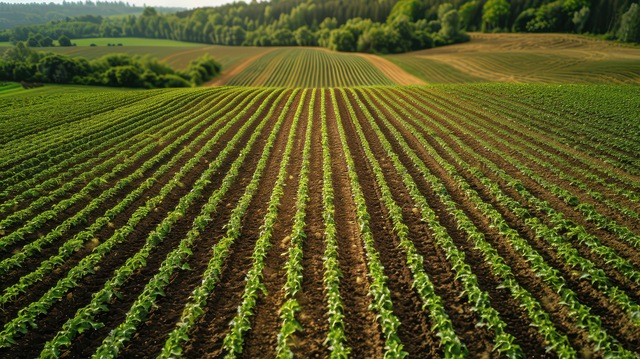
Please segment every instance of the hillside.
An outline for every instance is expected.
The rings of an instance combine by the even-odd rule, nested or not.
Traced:
[[[533,83],[617,83],[640,84],[640,48],[623,46],[613,43],[575,35],[545,34],[487,34],[473,33],[471,42],[441,48],[385,57],[408,72],[429,83],[505,82]]]
[[[91,59],[114,53],[125,53],[133,55],[151,55],[178,69],[186,68],[191,61],[205,54],[212,55],[223,67],[222,75],[207,85],[227,85],[315,87],[350,86],[393,84],[445,84],[483,82],[553,83],[613,83],[640,84],[640,48],[627,46],[577,35],[551,34],[493,34],[471,33],[472,40],[467,43],[391,56],[337,53],[323,49],[286,47],[242,47],[193,44],[164,40],[126,39],[109,39],[105,41],[122,41],[125,46],[117,47],[98,46],[94,47],[84,46],[47,48],[41,50]],[[102,39],[83,39],[84,44],[96,42]],[[148,46],[139,46],[142,42]]]

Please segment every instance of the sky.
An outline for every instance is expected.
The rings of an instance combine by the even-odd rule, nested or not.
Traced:
[[[180,7],[188,8],[205,7],[205,6],[210,7],[233,2],[233,0],[121,0],[132,5],[141,6],[145,5],[150,6]],[[49,3],[51,2],[56,3],[62,3],[63,0],[40,0],[36,1],[30,0],[1,0],[2,2],[9,3],[44,3],[42,2]],[[72,1],[79,1],[77,0],[69,0]]]

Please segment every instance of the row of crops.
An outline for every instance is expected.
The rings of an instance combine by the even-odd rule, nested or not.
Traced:
[[[253,62],[239,74],[229,80],[228,85],[237,86],[297,87],[325,87],[348,86],[384,85],[394,85],[395,83],[384,75],[379,69],[365,58],[351,54],[344,54],[316,49],[306,49],[286,48],[273,51],[264,55]]]
[[[291,89],[235,88],[73,93],[63,97],[16,97],[2,103],[1,125],[12,130],[3,133],[0,148],[0,357],[227,357],[358,357],[589,357],[636,358],[640,352],[640,164],[638,160],[637,112],[629,109],[640,98],[637,87],[544,87],[495,84],[459,87],[375,87],[348,89]],[[602,101],[624,103],[629,106],[605,106]]]

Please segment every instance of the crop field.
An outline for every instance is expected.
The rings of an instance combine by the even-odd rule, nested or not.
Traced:
[[[452,83],[487,82],[560,83],[640,84],[640,49],[628,47],[575,35],[523,34],[472,34],[472,42],[398,55],[384,57],[408,72],[429,83],[443,84]]]
[[[283,48],[268,53],[251,62],[242,71],[228,79],[224,84],[235,86],[299,87],[324,87],[347,86],[385,85],[393,85],[397,83],[388,78],[379,68],[362,56],[347,54],[315,49]]]
[[[138,91],[94,89],[48,96],[11,96],[14,84],[0,87],[0,152],[0,358],[243,357],[420,358],[443,357],[536,357],[635,358],[640,352],[640,127],[640,86],[479,84],[469,85],[295,89],[232,87]],[[258,59],[264,66],[286,60],[278,49]],[[276,76],[246,83],[287,83],[287,78]],[[321,77],[304,79],[305,84],[336,81]],[[289,68],[301,72],[294,59]],[[311,51],[304,56],[325,56]]]

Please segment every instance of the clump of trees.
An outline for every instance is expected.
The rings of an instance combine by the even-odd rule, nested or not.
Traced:
[[[430,21],[423,19],[415,21],[411,18],[412,8],[399,1],[398,10],[393,12],[386,23],[378,23],[358,18],[350,20],[344,25],[333,30],[321,29],[318,36],[320,45],[337,51],[351,51],[381,53],[400,53],[460,42],[468,41],[469,37],[461,29],[460,17],[458,11],[449,3],[442,4],[438,9],[438,20]]]
[[[601,35],[608,39],[640,43],[640,17],[638,0],[489,0],[473,0],[465,3],[460,9],[463,20],[463,28],[473,31],[478,30],[490,32],[538,32],[587,33]],[[480,13],[481,21],[477,20]]]
[[[40,33],[30,33],[28,37],[24,42],[30,47],[55,47],[54,40],[49,36],[45,36]],[[58,39],[58,45],[62,47],[66,47],[75,46],[75,45],[67,35],[61,35]]]
[[[73,58],[58,54],[37,52],[29,48],[25,42],[20,42],[5,52],[0,59],[0,80],[13,81],[23,81],[45,83],[94,85],[121,87],[145,88],[187,87],[200,85],[216,76],[220,71],[220,65],[208,55],[199,58],[191,62],[187,69],[180,71],[176,71],[167,65],[150,56],[133,56],[125,54],[111,54],[91,61],[81,57]]]

